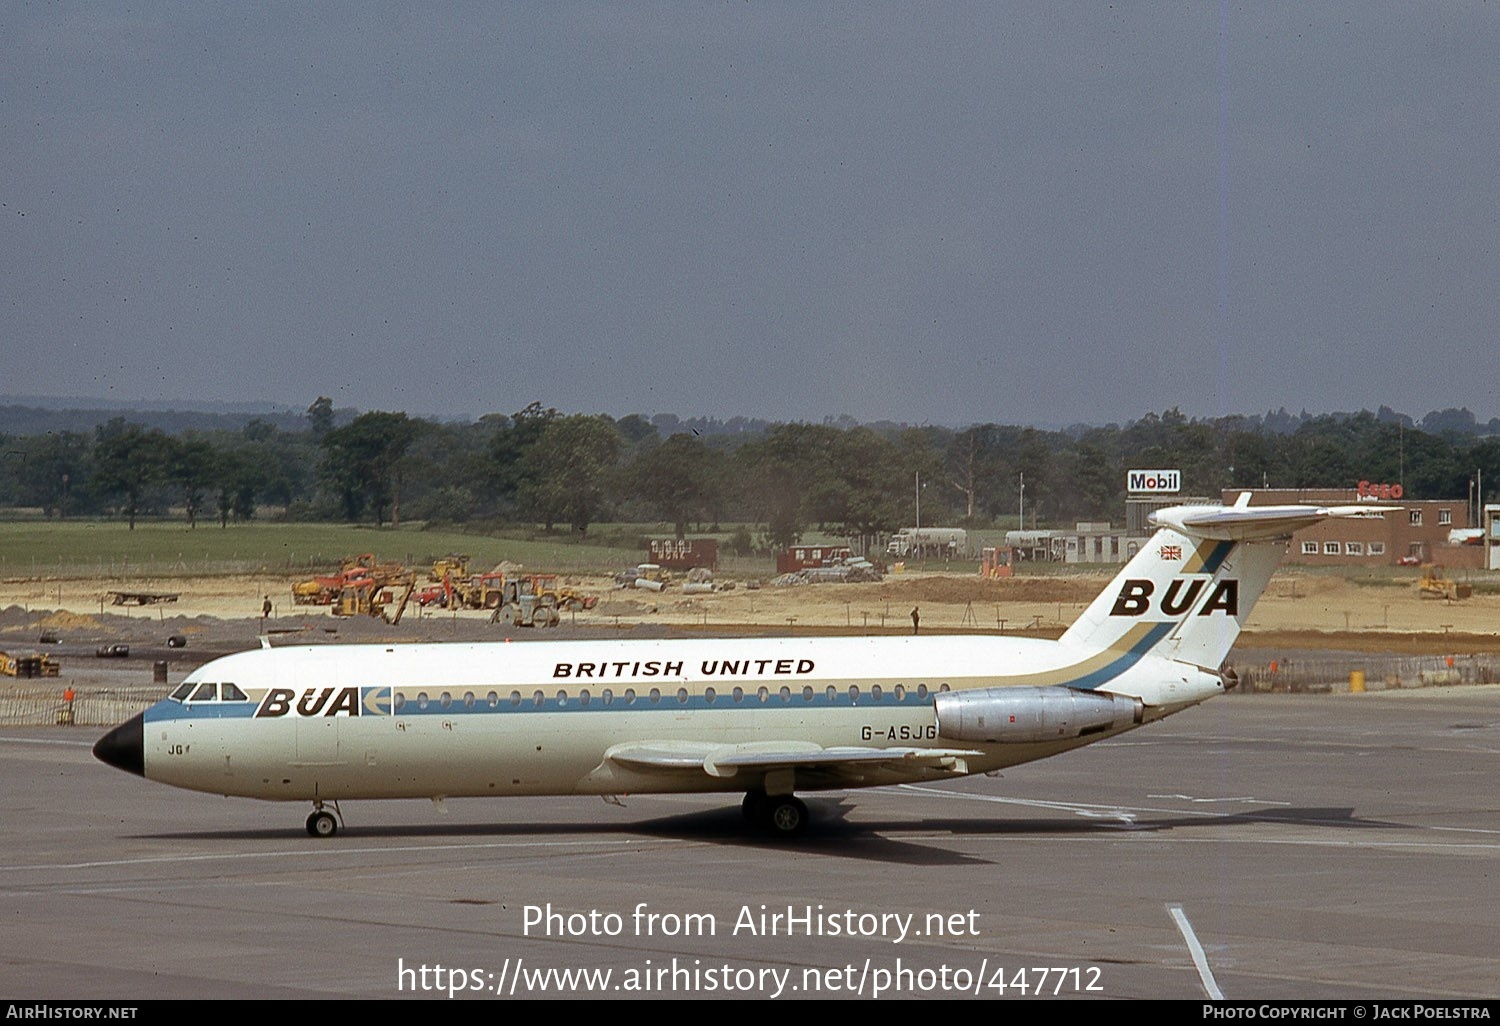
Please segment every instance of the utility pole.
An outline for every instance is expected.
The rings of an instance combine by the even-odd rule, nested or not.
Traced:
[[[914,485],[916,514],[915,533],[913,543],[915,550],[914,555],[920,552],[921,548],[920,535],[920,471],[914,472]]]

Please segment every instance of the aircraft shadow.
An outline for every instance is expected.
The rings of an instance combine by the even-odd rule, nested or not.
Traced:
[[[359,822],[344,827],[331,842],[306,840],[310,843],[337,845],[340,840],[494,838],[555,836],[620,838],[641,837],[758,848],[795,854],[907,865],[949,865],[992,864],[996,860],[942,848],[942,837],[1068,837],[1140,832],[1167,832],[1184,828],[1244,828],[1268,825],[1296,825],[1349,830],[1383,830],[1401,828],[1401,824],[1359,818],[1347,807],[1276,808],[1205,816],[1143,815],[1132,818],[1060,816],[1045,818],[992,819],[919,817],[851,822],[848,817],[856,806],[812,798],[807,802],[812,816],[806,833],[794,839],[774,838],[747,823],[736,806],[628,822],[443,823],[386,825]],[[218,840],[287,841],[289,837],[304,838],[300,829],[272,829],[178,832],[128,835],[135,840]]]

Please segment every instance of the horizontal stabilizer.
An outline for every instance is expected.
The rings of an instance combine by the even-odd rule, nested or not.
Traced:
[[[1330,506],[1288,505],[1252,507],[1238,504],[1234,506],[1177,506],[1156,511],[1149,518],[1154,525],[1171,527],[1186,535],[1209,539],[1236,541],[1267,539],[1289,535],[1296,531],[1328,519],[1377,518],[1400,507],[1365,505]]]

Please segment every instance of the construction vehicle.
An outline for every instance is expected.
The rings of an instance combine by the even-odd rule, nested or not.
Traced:
[[[470,557],[466,554],[450,554],[434,561],[429,580],[436,582],[442,582],[448,579],[459,580],[468,578],[469,574],[468,566]]]
[[[1442,576],[1442,567],[1435,565],[1430,565],[1424,569],[1423,575],[1418,584],[1420,595],[1425,598],[1437,598],[1449,601],[1468,599],[1472,594],[1472,585],[1465,583],[1457,583]]]
[[[442,587],[444,592],[441,604],[447,608],[493,609],[501,605],[505,579],[504,572],[494,571],[465,577],[456,577],[451,574],[443,579]]]
[[[21,678],[57,677],[60,673],[60,664],[50,656],[43,654],[13,655],[0,650],[0,675]]]
[[[513,577],[505,580],[498,603],[489,621],[506,625],[549,627],[557,626],[561,619],[554,596],[548,595],[539,595],[535,593],[531,579],[526,577]]]
[[[379,564],[373,554],[365,553],[345,560],[339,572],[329,575],[319,575],[293,585],[292,590],[293,603],[297,605],[336,605],[347,604],[343,594],[348,590],[366,588],[372,584],[384,585],[404,577],[405,569],[399,564]],[[345,613],[337,615],[353,615]]]
[[[598,604],[598,596],[581,592],[570,586],[559,584],[558,575],[554,573],[529,574],[533,593],[544,598],[550,597],[557,609],[565,611],[574,611],[591,609]]]
[[[398,623],[415,590],[416,584],[415,575],[407,575],[403,578],[394,578],[366,576],[357,578],[345,584],[336,597],[330,611],[332,615],[343,617],[365,615],[380,617],[391,623]],[[394,616],[387,612],[386,607],[394,602],[397,606]],[[396,599],[396,589],[400,589],[400,598]]]

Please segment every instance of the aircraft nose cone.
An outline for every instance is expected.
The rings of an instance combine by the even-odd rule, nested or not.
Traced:
[[[138,714],[101,737],[92,750],[95,757],[109,766],[144,777],[144,714]]]

